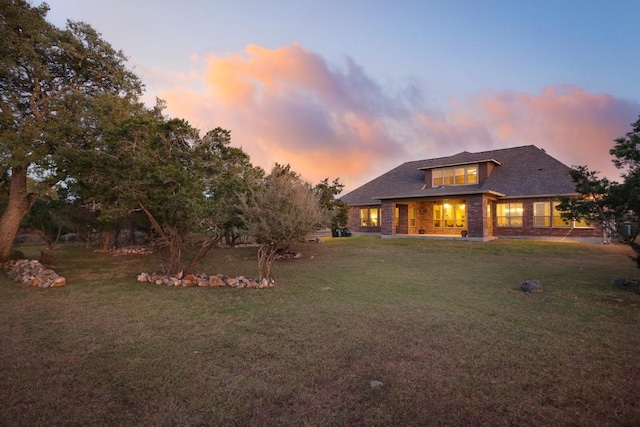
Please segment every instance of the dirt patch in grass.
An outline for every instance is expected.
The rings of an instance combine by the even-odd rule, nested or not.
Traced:
[[[0,424],[5,425],[536,425],[636,425],[640,423],[637,389],[640,373],[637,351],[640,346],[640,296],[611,287],[611,278],[638,276],[625,248],[615,245],[582,245],[539,242],[499,241],[485,243],[397,240],[356,237],[296,246],[303,258],[276,262],[276,287],[268,290],[172,288],[136,283],[137,272],[159,269],[156,256],[111,257],[74,248],[63,248],[54,255],[55,269],[68,278],[67,287],[54,290],[29,289],[0,276],[0,358]],[[215,249],[200,268],[203,272],[250,276],[256,268],[255,248]],[[534,278],[543,282],[545,293],[533,295],[518,291],[521,281]],[[373,380],[383,384],[372,389]]]

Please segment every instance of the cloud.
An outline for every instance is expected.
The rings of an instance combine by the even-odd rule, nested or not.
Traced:
[[[202,91],[181,85],[159,94],[168,104],[169,114],[184,117],[203,130],[219,126],[231,130],[233,143],[242,147],[251,157],[254,164],[270,169],[274,163],[291,164],[293,169],[315,183],[326,177],[352,182],[376,165],[391,159],[398,161],[407,156],[402,143],[391,135],[388,124],[399,108],[391,98],[350,59],[342,68],[332,67],[321,57],[295,44],[271,50],[251,44],[241,53],[224,57],[210,56],[203,61],[204,71],[192,75],[203,80],[193,85],[204,87]]]
[[[450,108],[440,114],[419,114],[419,120],[431,144],[440,147],[452,147],[454,152],[462,150],[476,151],[532,144],[545,149],[548,153],[569,166],[586,165],[612,179],[619,179],[619,173],[612,164],[609,149],[613,147],[615,138],[622,136],[631,129],[630,124],[635,121],[640,110],[640,104],[619,99],[607,94],[593,94],[573,85],[553,85],[545,88],[538,94],[512,91],[500,92],[486,92],[473,95],[462,102],[451,103]]]
[[[224,56],[191,56],[191,64],[197,70],[173,76],[170,85],[165,77],[159,97],[167,101],[169,115],[185,118],[204,131],[219,126],[231,130],[233,145],[242,147],[251,157],[253,163],[268,170],[276,163],[287,164],[313,183],[325,178],[338,178],[351,190],[404,161],[454,154],[462,150],[475,151],[534,144],[570,166],[584,164],[618,178],[607,151],[613,146],[613,139],[626,133],[640,110],[638,102],[625,101],[606,94],[594,94],[571,85],[552,85],[535,94],[514,91],[477,93],[449,103],[441,108],[427,107],[427,96],[415,82],[397,90],[384,87],[369,76],[362,67],[349,58],[336,65],[296,44],[273,49],[250,44],[241,52]]]

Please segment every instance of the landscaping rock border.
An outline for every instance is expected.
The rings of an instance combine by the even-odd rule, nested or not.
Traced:
[[[275,286],[274,281],[252,279],[248,279],[243,276],[234,277],[230,277],[223,275],[212,275],[200,274],[196,275],[190,274],[184,275],[180,274],[176,275],[165,275],[154,273],[147,273],[143,272],[137,276],[137,281],[141,283],[154,283],[157,285],[172,287],[227,287],[238,288],[261,289]]]

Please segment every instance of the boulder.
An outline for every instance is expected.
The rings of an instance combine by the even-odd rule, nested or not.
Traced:
[[[520,288],[523,292],[534,293],[541,293],[543,292],[543,288],[541,283],[536,279],[531,279],[533,280],[528,280],[522,283],[521,282]]]

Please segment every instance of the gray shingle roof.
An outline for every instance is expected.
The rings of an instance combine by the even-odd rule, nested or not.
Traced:
[[[506,197],[523,197],[576,194],[575,186],[569,174],[570,168],[534,145],[472,153],[466,151],[446,157],[406,162],[343,196],[341,200],[349,205],[364,205],[379,204],[381,199],[451,196],[479,193],[491,193]],[[498,164],[488,178],[482,184],[422,189],[424,185],[424,169],[428,168],[491,161]]]

